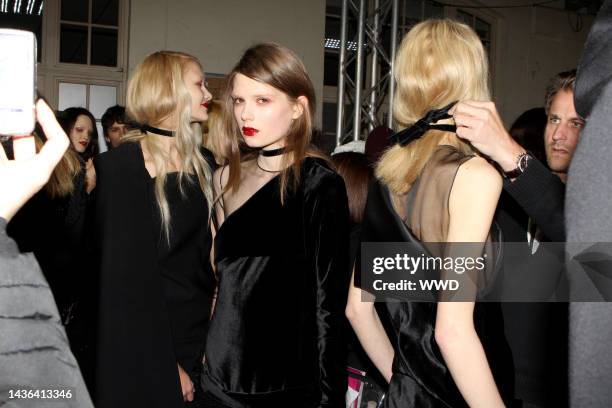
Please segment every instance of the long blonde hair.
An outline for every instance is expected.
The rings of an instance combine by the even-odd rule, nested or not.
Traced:
[[[396,92],[393,105],[393,114],[397,131],[414,124],[430,110],[441,108],[454,101],[468,99],[484,101],[490,100],[488,61],[482,43],[474,31],[466,25],[450,19],[435,19],[425,21],[414,26],[403,39],[395,59],[395,70]],[[411,187],[443,137],[449,134],[438,130],[430,130],[421,138],[403,147],[396,145],[387,150],[381,158],[376,168],[375,176],[397,194],[405,194]],[[456,135],[452,135],[449,142],[466,154],[475,152],[472,146],[460,140]]]
[[[211,168],[202,155],[200,149],[202,142],[200,124],[191,123],[191,97],[183,79],[185,67],[190,61],[200,65],[199,61],[195,57],[185,53],[172,51],[158,51],[148,56],[138,66],[128,84],[126,111],[129,117],[138,123],[155,126],[176,114],[178,121],[175,138],[177,151],[181,164],[179,171],[179,185],[182,194],[186,174],[195,174],[209,206],[213,201]],[[124,138],[125,142],[133,142],[144,141],[153,159],[156,171],[155,194],[162,221],[162,229],[165,233],[165,238],[169,240],[171,216],[165,193],[165,182],[171,157],[163,148],[156,138],[136,130],[128,133]]]
[[[286,47],[273,43],[261,43],[247,49],[229,75],[224,93],[224,111],[223,132],[224,136],[223,155],[227,158],[229,166],[229,179],[224,191],[239,187],[240,181],[241,161],[248,160],[257,154],[257,150],[249,148],[244,141],[237,123],[233,115],[233,103],[231,95],[234,79],[238,73],[271,86],[286,94],[290,101],[297,103],[297,97],[304,96],[307,100],[303,114],[293,122],[285,138],[285,145],[286,151],[291,153],[283,155],[282,166],[285,170],[281,173],[280,182],[280,194],[282,203],[288,187],[297,188],[300,177],[300,167],[304,157],[316,157],[325,159],[324,155],[311,145],[314,117],[316,102],[314,88],[303,63],[295,53]]]

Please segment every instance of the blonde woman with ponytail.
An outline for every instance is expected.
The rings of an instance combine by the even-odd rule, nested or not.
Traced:
[[[397,85],[393,111],[398,132],[393,139],[395,144],[384,153],[375,169],[377,182],[370,190],[362,227],[362,242],[406,240],[410,233],[427,247],[433,257],[453,254],[456,246],[448,243],[474,243],[478,257],[496,232],[491,224],[502,185],[501,175],[472,146],[457,137],[450,109],[457,100],[490,101],[487,58],[477,34],[464,24],[450,20],[429,20],[416,25],[404,38],[395,59],[395,78]],[[372,301],[365,300],[376,292],[369,284],[370,278],[357,260],[346,313],[366,352],[390,384],[383,407],[502,407],[513,398],[513,375],[511,358],[504,336],[499,304],[475,303],[476,289],[470,286],[465,301],[401,302],[385,302],[375,309]],[[386,332],[383,326],[384,320],[390,323]],[[393,343],[386,334],[392,333]]]
[[[208,226],[209,210],[212,200],[212,155],[202,147],[200,123],[207,119],[207,107],[211,96],[206,88],[202,66],[195,57],[180,52],[160,51],[150,55],[138,66],[129,82],[127,94],[127,115],[140,126],[126,135],[121,145],[99,157],[95,162],[97,177],[94,208],[95,239],[100,271],[100,310],[96,405],[102,407],[134,406],[161,407],[180,407],[198,398],[199,372],[215,283],[209,259],[211,236]]]

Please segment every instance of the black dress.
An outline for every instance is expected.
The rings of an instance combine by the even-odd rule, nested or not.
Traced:
[[[205,199],[196,178],[187,176],[181,193],[178,173],[169,173],[166,179],[166,197],[172,219],[169,239],[167,240],[161,224],[161,220],[155,199],[154,187],[155,179],[150,178],[149,187],[157,241],[157,259],[169,316],[175,357],[185,371],[191,375],[194,384],[198,384],[200,379],[201,363],[212,301],[213,289],[216,284],[209,259],[211,238],[208,228],[208,211]]]
[[[435,326],[437,310],[437,302],[423,302],[387,301],[379,303],[378,311],[390,330],[389,336],[395,352],[392,367],[392,376],[384,406],[388,408],[412,407],[427,408],[468,407],[452,377],[435,339]],[[427,243],[433,255],[440,256],[444,253],[449,219],[448,202],[452,186],[459,166],[470,158],[451,146],[441,145],[434,152],[419,177],[406,196],[395,199],[386,187],[378,182],[373,183],[369,191],[362,226],[361,242],[405,242],[405,229],[409,228],[420,241]],[[477,303],[474,312],[474,325],[481,342],[498,389],[507,406],[513,405],[514,382],[511,352],[505,339],[502,313],[499,303]],[[359,255],[355,267],[355,286],[363,287]],[[398,210],[393,204],[394,201],[405,207]],[[491,254],[488,259],[493,259],[495,255]]]
[[[203,384],[209,406],[246,407],[343,407],[346,390],[346,345],[343,334],[345,309],[350,274],[348,264],[349,216],[346,192],[343,180],[320,159],[306,158],[301,166],[301,182],[297,191],[289,191],[282,206],[279,193],[279,175],[272,179],[225,219],[215,238],[215,261],[219,282],[218,295],[206,345],[206,360]]]
[[[165,245],[160,234],[159,215],[153,195],[153,182],[145,168],[142,151],[138,143],[126,143],[99,156],[95,161],[97,180],[93,201],[94,233],[96,261],[100,268],[99,283],[99,312],[97,382],[95,403],[97,407],[139,407],[180,408],[184,406],[178,374],[177,361],[190,374],[197,369],[206,334],[206,322],[210,313],[214,282],[209,261],[211,240],[208,225],[208,207],[196,184],[184,183],[184,199],[179,192],[175,174],[168,175],[166,185],[167,199],[172,212],[170,245]]]

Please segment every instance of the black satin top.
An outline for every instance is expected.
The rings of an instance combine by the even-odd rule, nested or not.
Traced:
[[[343,337],[344,317],[349,278],[348,256],[349,216],[346,192],[343,180],[320,159],[306,158],[301,166],[301,184],[297,190],[288,192],[283,206],[280,201],[279,175],[272,179],[225,219],[215,238],[215,263],[219,282],[217,299],[207,338],[204,389],[231,407],[343,407],[346,389],[345,342]]]
[[[393,374],[385,401],[384,408],[418,407],[423,408],[449,408],[468,407],[453,379],[435,339],[435,327],[437,312],[437,302],[388,301],[377,303],[377,311],[382,314],[381,319],[390,323],[388,333],[395,352],[392,367]],[[418,238],[436,236],[446,237],[447,227],[444,223],[444,214],[448,214],[448,198],[457,169],[470,156],[464,156],[451,146],[440,146],[432,156],[421,175],[403,202],[412,203],[406,211],[408,218],[412,222],[409,227],[392,205],[391,192],[377,180],[370,186],[362,226],[361,242],[406,242],[406,228],[412,231]],[[481,342],[498,389],[507,406],[513,406],[514,376],[511,353],[504,334],[503,318],[499,303],[476,303],[474,313],[474,326]],[[355,285],[361,287],[360,256],[355,266]],[[432,254],[439,257],[443,252],[444,238],[433,240],[429,237],[430,250],[432,242],[440,243],[442,249]],[[488,259],[495,259],[498,255],[490,253]],[[490,236],[496,234],[497,229],[492,227]],[[428,217],[427,211],[433,213]]]

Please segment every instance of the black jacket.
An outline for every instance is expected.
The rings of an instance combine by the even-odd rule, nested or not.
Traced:
[[[147,183],[150,177],[144,165],[144,159],[138,143],[126,143],[98,157],[95,161],[97,184],[93,201],[93,227],[94,249],[99,267],[99,304],[97,390],[96,407],[126,407],[130,406],[163,407],[182,407],[183,403],[168,311],[162,279],[158,270],[156,237],[150,191]]]

